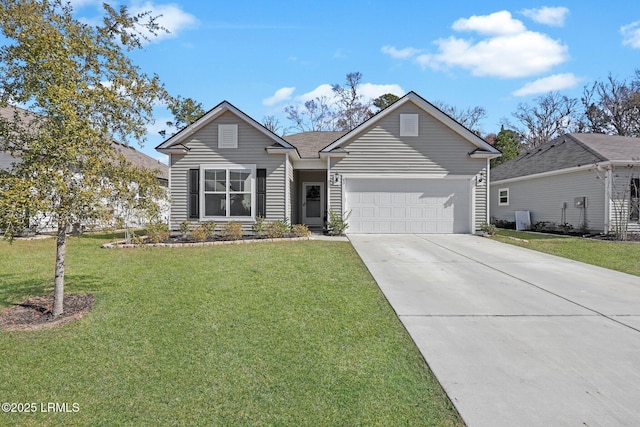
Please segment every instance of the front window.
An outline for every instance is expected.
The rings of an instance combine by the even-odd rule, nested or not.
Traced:
[[[505,206],[509,205],[509,189],[499,189],[498,196],[498,201],[499,206]]]
[[[230,168],[204,168],[204,217],[252,217],[253,184],[255,172],[253,168],[228,167]]]

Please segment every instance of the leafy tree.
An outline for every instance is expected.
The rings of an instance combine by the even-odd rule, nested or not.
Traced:
[[[17,111],[12,118],[0,120],[0,149],[20,159],[11,170],[0,175],[0,227],[9,239],[30,221],[36,213],[45,213],[57,222],[57,235],[53,316],[63,313],[66,232],[71,224],[100,217],[105,214],[104,201],[133,195],[129,201],[153,216],[159,191],[153,172],[134,167],[114,148],[111,138],[143,140],[147,124],[151,121],[152,107],[160,99],[166,99],[166,93],[157,76],[148,76],[130,61],[125,52],[142,47],[145,37],[140,31],[144,29],[154,34],[161,29],[149,13],[131,16],[126,7],[115,9],[106,4],[102,23],[95,26],[80,22],[72,17],[72,6],[62,0],[0,0],[0,30],[5,41],[0,50],[0,106],[6,106],[11,102],[25,106],[36,114],[24,115]]]
[[[614,78],[610,73],[605,81],[596,81],[589,87],[585,87],[581,100],[585,111],[586,127],[590,132],[624,136],[640,137],[640,70],[637,70],[635,79],[630,82]]]
[[[580,116],[577,107],[578,103],[577,99],[562,96],[557,92],[552,92],[536,98],[533,105],[520,103],[512,115],[517,121],[516,125],[507,120],[503,120],[503,125],[515,130],[519,135],[525,147],[529,149],[534,148],[550,140],[567,133],[581,130]]]
[[[397,95],[389,93],[385,94],[384,94],[373,100],[373,105],[379,109],[379,110],[383,110],[391,105],[401,98],[397,96]]]
[[[196,101],[191,98],[184,98],[178,95],[177,97],[168,99],[168,107],[174,117],[174,121],[167,121],[166,126],[179,130],[193,123],[205,113],[204,109],[201,103]],[[164,138],[166,135],[166,129],[159,132]]]
[[[487,115],[486,111],[483,107],[477,106],[464,109],[459,108],[441,101],[437,101],[433,104],[442,111],[479,136],[481,136],[480,123]]]
[[[505,162],[518,156],[521,148],[521,143],[518,135],[515,131],[506,129],[502,125],[500,132],[495,137],[493,146],[502,152],[502,156],[491,160],[491,168]]]
[[[362,74],[358,72],[347,73],[346,80],[346,85],[344,86],[337,84],[332,85],[332,89],[335,94],[338,108],[334,114],[336,119],[337,130],[341,130],[348,131],[358,126],[369,118],[373,116],[371,109],[371,100],[365,100],[363,96],[358,91],[358,87],[362,79]]]

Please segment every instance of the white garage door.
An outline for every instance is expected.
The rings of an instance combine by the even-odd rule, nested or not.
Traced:
[[[362,179],[349,178],[345,184],[345,209],[351,212],[347,233],[471,233],[470,185],[468,180],[447,179]]]

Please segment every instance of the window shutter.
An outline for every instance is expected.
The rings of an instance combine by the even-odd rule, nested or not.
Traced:
[[[188,215],[189,219],[198,219],[199,217],[199,169],[190,169],[188,177]]]
[[[264,217],[266,216],[266,169],[256,169],[256,199],[257,203],[256,210],[256,215]]]

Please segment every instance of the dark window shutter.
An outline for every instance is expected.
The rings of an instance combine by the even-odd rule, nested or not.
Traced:
[[[256,210],[256,215],[264,217],[266,216],[266,169],[256,169],[256,199],[257,203]]]
[[[191,219],[199,219],[199,169],[190,169],[188,179],[188,217]]]

